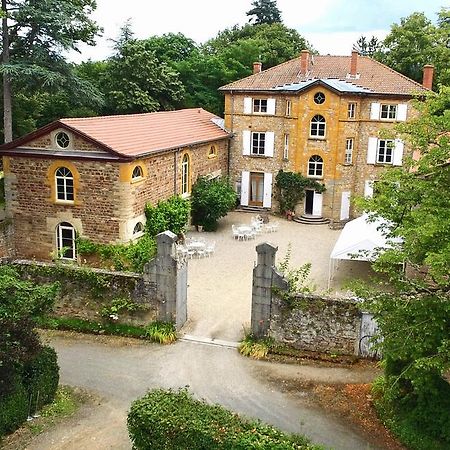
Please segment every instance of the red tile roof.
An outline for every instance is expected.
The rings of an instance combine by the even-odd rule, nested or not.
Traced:
[[[329,78],[343,80],[370,90],[377,94],[410,95],[427,90],[420,84],[395,71],[387,66],[368,57],[357,56],[357,73],[361,76],[357,79],[346,78],[350,70],[351,56],[317,56],[310,56],[309,71],[305,74],[300,74],[300,64],[301,56],[261,72],[231,83],[219,88],[224,91],[233,90],[251,91],[256,90],[269,90],[281,85],[314,79],[325,79]]]
[[[79,118],[67,118],[59,120],[58,122],[69,127],[73,130],[83,134],[121,155],[135,157],[150,153],[206,142],[227,138],[230,134],[215,123],[211,119],[221,120],[217,116],[201,108],[138,114]]]

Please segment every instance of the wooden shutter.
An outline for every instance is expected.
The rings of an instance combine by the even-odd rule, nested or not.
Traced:
[[[375,137],[369,137],[368,142],[367,160],[367,164],[375,164],[376,160],[376,156],[378,143],[378,139]]]
[[[268,157],[273,157],[274,153],[274,132],[266,132],[265,135],[265,144],[264,155]]]
[[[313,197],[313,208],[312,213],[314,216],[318,216],[321,217],[322,215],[322,211],[323,195],[320,193],[314,192]]]
[[[350,191],[346,191],[341,193],[341,205],[340,216],[340,220],[344,220],[349,219],[350,215]]]
[[[397,120],[400,121],[406,121],[407,117],[407,104],[398,104],[397,107]]]
[[[242,143],[243,153],[241,154],[246,155],[250,155],[251,137],[251,132],[248,130],[244,130],[243,133],[243,141]]]
[[[370,118],[372,120],[378,120],[380,117],[380,107],[381,107],[380,103],[373,102],[375,103],[371,103],[371,107]]]
[[[371,180],[367,180],[365,181],[364,192],[364,197],[373,197],[373,181]]]
[[[400,139],[395,139],[394,144],[393,161],[393,165],[397,166],[401,166],[403,157],[404,145],[403,141]]]
[[[244,100],[244,114],[251,114],[252,112],[252,98],[248,97],[245,97]]]
[[[242,171],[241,178],[241,205],[246,206],[248,206],[249,198],[249,192],[250,172],[248,171]]]
[[[264,173],[264,184],[263,203],[263,207],[268,208],[272,207],[271,206],[272,190],[272,177],[273,179],[272,173]]]
[[[274,98],[271,98],[267,99],[267,114],[274,115],[275,115],[276,107],[276,101]]]

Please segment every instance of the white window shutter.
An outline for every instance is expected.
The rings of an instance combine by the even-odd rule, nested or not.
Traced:
[[[265,135],[265,148],[264,155],[268,157],[273,157],[274,153],[274,132],[266,132]]]
[[[243,140],[242,145],[243,151],[243,155],[250,155],[251,137],[251,132],[248,130],[244,130],[243,133]]]
[[[378,120],[380,117],[380,107],[381,107],[380,103],[373,102],[375,103],[371,103],[371,108],[370,119],[373,120]]]
[[[404,147],[404,142],[400,139],[395,139],[394,151],[393,156],[393,165],[397,166],[401,166],[402,164],[403,155]]]
[[[340,216],[340,220],[345,220],[349,219],[350,215],[350,199],[351,193],[347,191],[341,193],[341,205]]]
[[[369,137],[368,142],[367,160],[367,164],[375,164],[378,143],[378,139],[375,137]]]
[[[252,98],[248,97],[245,97],[244,100],[244,114],[251,114],[252,112]]]
[[[264,186],[263,203],[263,207],[267,208],[271,208],[272,188],[272,177],[273,179],[272,173],[265,173],[264,176]]]
[[[407,104],[398,104],[397,109],[397,120],[400,121],[406,121],[407,117]]]
[[[312,214],[315,216],[322,216],[322,208],[323,198],[323,194],[315,192],[314,191],[313,198],[313,209]]]
[[[276,101],[274,98],[271,98],[267,99],[267,114],[274,115],[275,115],[276,105]]]
[[[365,182],[364,193],[364,197],[373,197],[373,181],[371,180],[366,180]]]
[[[249,188],[250,172],[248,171],[242,171],[241,180],[241,205],[246,206],[248,206],[249,198]]]

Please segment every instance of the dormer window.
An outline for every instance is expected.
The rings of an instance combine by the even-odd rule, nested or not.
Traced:
[[[253,99],[253,112],[256,113],[267,113],[267,99]]]
[[[70,143],[70,139],[67,133],[63,132],[58,132],[55,137],[55,141],[58,147],[59,147],[63,149],[69,148],[68,147]]]

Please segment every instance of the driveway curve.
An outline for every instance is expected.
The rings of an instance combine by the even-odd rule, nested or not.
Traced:
[[[243,357],[234,349],[182,341],[166,347],[139,341],[58,333],[46,338],[57,351],[60,365],[61,383],[86,388],[103,399],[99,406],[84,409],[69,426],[63,424],[52,431],[39,436],[28,449],[131,449],[126,428],[126,414],[131,402],[142,395],[149,389],[157,387],[174,388],[188,386],[195,396],[214,403],[218,403],[232,410],[271,424],[290,432],[303,433],[316,442],[337,450],[378,449],[340,419],[308,405],[304,392],[282,392],[282,380],[295,379],[318,379],[333,382],[368,382],[376,375],[371,371],[350,369],[284,365],[251,360]]]

